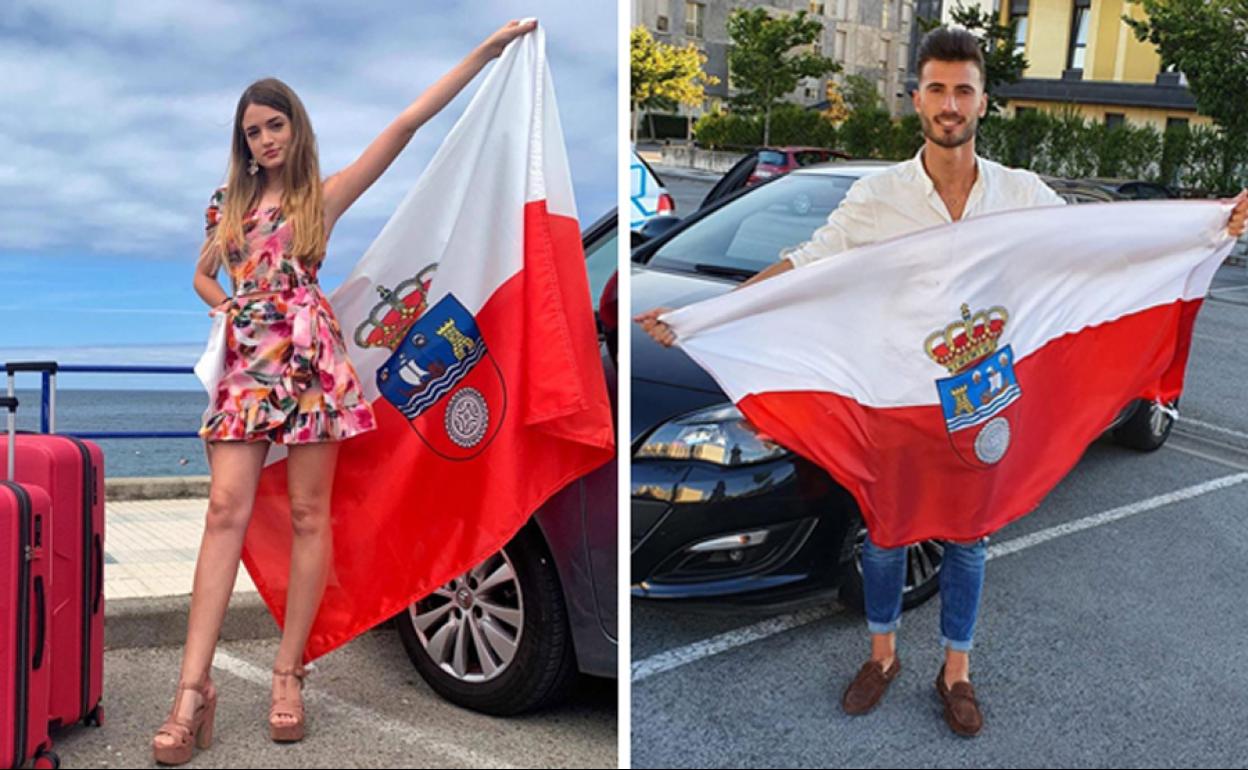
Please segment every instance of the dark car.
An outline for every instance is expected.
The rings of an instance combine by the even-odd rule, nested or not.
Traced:
[[[836,588],[849,605],[861,607],[860,547],[865,533],[854,499],[822,469],[758,434],[712,379],[677,347],[662,348],[634,324],[632,336],[632,489],[632,595],[655,599],[714,599],[768,605]],[[839,203],[853,182],[889,164],[860,162],[799,169],[770,182],[730,194],[633,250],[632,303],[634,313],[660,306],[678,307],[727,292],[774,261],[782,248],[805,241]],[[1173,423],[1171,412],[1139,401],[1127,408],[1112,427],[1117,440],[1144,450],[1160,447]],[[909,547],[904,606],[914,606],[937,591],[942,545],[931,540]]]
[[[1136,179],[1094,177],[1079,181],[1110,191],[1127,200],[1162,199],[1170,199],[1179,197],[1175,191],[1164,185]]]
[[[495,715],[515,714],[548,705],[565,696],[577,673],[614,678],[617,674],[617,460],[613,460],[567,486],[540,507],[527,525],[496,554],[394,617],[408,656],[433,690],[459,705]],[[592,297],[600,297],[597,307],[602,363],[613,410],[616,403],[615,280],[618,255],[617,215],[614,209],[582,233]],[[473,610],[464,613],[456,600],[466,595]]]

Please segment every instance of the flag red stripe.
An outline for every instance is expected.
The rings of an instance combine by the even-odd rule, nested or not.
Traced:
[[[435,453],[396,408],[383,398],[374,403],[379,428],[342,443],[332,497],[334,560],[324,598],[306,647],[305,660],[315,659],[395,614],[440,585],[484,560],[512,538],[542,503],[567,484],[611,459],[614,449],[612,421],[588,294],[577,221],[548,213],[541,201],[525,205],[525,269],[508,279],[475,315],[493,362],[502,374],[506,403],[502,427],[481,454],[468,460],[449,460]],[[292,538],[286,484],[287,459],[264,469],[243,556],[255,585],[277,619],[284,618]]]
[[[738,402],[741,410],[759,430],[826,469],[855,496],[875,542],[889,548],[928,539],[972,540],[991,533],[1033,509],[1077,462],[1087,447],[1134,398],[1173,400],[1181,393],[1193,325],[1202,300],[1162,305],[1055,339],[1014,365],[1022,396],[1004,412],[1012,428],[1009,449],[999,463],[982,470],[955,453],[940,406],[872,408],[835,394],[820,392],[773,392],[750,395]]]

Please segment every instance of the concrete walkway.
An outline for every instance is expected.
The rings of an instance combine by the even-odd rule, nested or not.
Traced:
[[[105,600],[189,595],[192,587],[197,551],[203,534],[204,518],[208,502],[206,498],[109,501],[105,505]],[[256,588],[241,565],[234,592],[255,592]]]

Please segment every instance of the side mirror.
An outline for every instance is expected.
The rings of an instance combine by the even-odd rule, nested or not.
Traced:
[[[659,215],[647,220],[638,230],[633,230],[630,245],[635,247],[663,235],[681,223],[682,218],[670,215]]]

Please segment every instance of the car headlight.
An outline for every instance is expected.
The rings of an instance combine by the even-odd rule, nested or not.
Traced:
[[[732,405],[707,408],[666,422],[652,433],[635,453],[635,458],[676,459],[694,459],[727,466],[744,465],[776,459],[789,453],[787,449],[761,436],[756,428]]]

